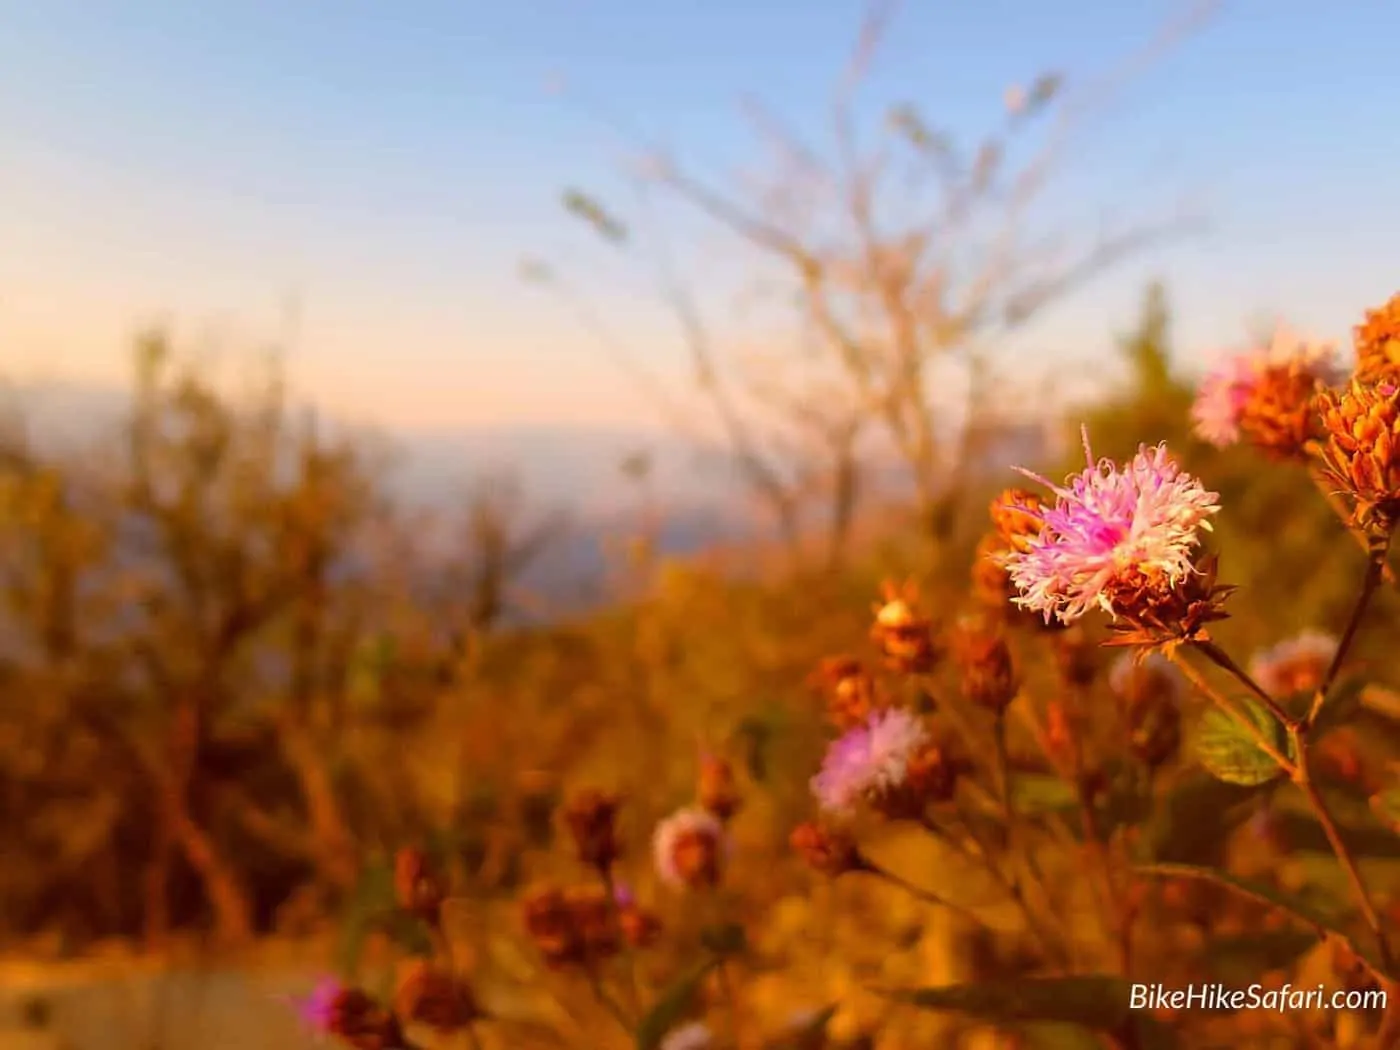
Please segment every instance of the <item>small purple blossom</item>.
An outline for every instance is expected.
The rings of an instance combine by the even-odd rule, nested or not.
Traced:
[[[636,903],[635,893],[628,883],[621,881],[617,881],[613,888],[614,903],[620,908],[625,910],[634,907]]]
[[[1199,529],[1211,530],[1209,517],[1219,511],[1218,494],[1205,490],[1199,481],[1181,470],[1162,444],[1152,448],[1145,446],[1122,468],[1107,460],[1094,461],[1086,429],[1082,431],[1087,468],[1060,487],[1029,471],[1020,472],[1050,488],[1056,497],[1054,506],[1028,512],[1042,522],[1042,531],[1021,550],[1010,552],[1001,559],[1019,593],[1016,604],[1068,624],[1097,607],[1115,616],[1106,588],[1129,569],[1159,575],[1173,586],[1193,573]]]
[[[333,977],[323,977],[318,981],[309,994],[303,997],[289,997],[287,1001],[292,1005],[303,1025],[312,1032],[319,1034],[329,1034],[333,1021],[336,1004],[344,992],[344,987],[340,981]]]
[[[1191,410],[1196,435],[1207,443],[1223,448],[1238,442],[1241,436],[1240,422],[1261,378],[1273,368],[1298,369],[1310,374],[1320,382],[1330,386],[1341,380],[1332,345],[1304,340],[1287,328],[1279,328],[1268,346],[1233,355],[1223,360],[1203,378]]]
[[[906,778],[910,763],[929,738],[928,729],[918,717],[900,707],[874,711],[864,724],[855,727],[830,744],[823,760],[821,770],[811,781],[812,792],[823,809],[839,813],[851,811],[862,799],[870,799],[899,786]]]

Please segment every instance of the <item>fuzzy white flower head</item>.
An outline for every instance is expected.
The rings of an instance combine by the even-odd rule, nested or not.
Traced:
[[[653,837],[653,853],[656,870],[661,880],[671,888],[684,889],[703,883],[716,881],[729,852],[729,843],[722,822],[707,810],[696,806],[681,809],[657,824]],[[694,866],[694,858],[703,856],[707,863],[698,867]]]
[[[716,1043],[711,1029],[703,1023],[697,1021],[688,1023],[671,1031],[661,1042],[659,1050],[710,1050]]]

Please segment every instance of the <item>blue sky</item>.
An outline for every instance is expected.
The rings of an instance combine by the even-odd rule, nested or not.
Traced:
[[[519,258],[544,255],[573,275],[611,327],[665,374],[681,378],[681,350],[642,285],[562,214],[558,200],[566,185],[616,195],[626,148],[598,113],[674,148],[683,160],[720,175],[759,156],[738,102],[749,93],[807,132],[820,133],[824,101],[854,38],[861,8],[845,0],[652,0],[518,0],[508,3],[343,0],[319,3],[125,0],[0,0],[0,368],[24,378],[121,379],[123,339],[142,321],[168,317],[193,336],[249,341],[276,334],[290,302],[298,303],[294,379],[337,411],[391,425],[468,426],[507,422],[652,423],[644,400],[561,305],[517,279]],[[1318,334],[1342,339],[1362,308],[1391,294],[1400,268],[1400,208],[1395,205],[1398,6],[1382,1],[1240,0],[1129,86],[1080,147],[1066,208],[1092,209],[1099,199],[1166,208],[1188,195],[1213,221],[1208,235],[1134,263],[1055,312],[1015,350],[1027,369],[1085,375],[1132,314],[1143,280],[1160,273],[1175,292],[1183,347],[1194,355],[1237,340],[1252,319],[1277,313]],[[945,126],[971,134],[998,120],[1003,89],[1050,67],[1075,76],[1102,70],[1145,41],[1174,8],[1164,3],[909,0],[895,24],[863,102],[872,119],[886,103],[912,98]],[[561,74],[569,91],[548,90]]]

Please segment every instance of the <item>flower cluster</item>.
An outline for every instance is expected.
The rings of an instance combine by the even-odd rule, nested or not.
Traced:
[[[1204,378],[1191,412],[1197,434],[1204,440],[1221,448],[1245,438],[1277,459],[1300,459],[1305,455],[1308,442],[1317,435],[1317,416],[1313,402],[1316,392],[1341,380],[1333,346],[1303,341],[1285,329],[1279,329],[1270,345],[1228,358]]]
[[[1345,389],[1321,393],[1318,400],[1325,434],[1316,451],[1325,480],[1352,501],[1353,513],[1351,524],[1375,538],[1388,537],[1400,521],[1400,383],[1386,379],[1369,383],[1355,378]]]

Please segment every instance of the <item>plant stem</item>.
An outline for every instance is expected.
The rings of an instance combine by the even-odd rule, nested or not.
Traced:
[[[1316,470],[1310,470],[1309,474],[1320,493],[1342,522],[1348,522],[1351,516],[1346,507],[1327,486],[1325,481]],[[1367,553],[1371,553],[1371,543],[1363,533],[1349,526],[1347,530]],[[1396,583],[1395,575],[1388,562],[1383,559],[1380,571],[1382,581],[1392,586]]]
[[[1298,721],[1287,711],[1220,647],[1211,641],[1200,640],[1192,643],[1200,652],[1221,668],[1234,677],[1259,699],[1274,716],[1285,726],[1292,726]]]
[[[639,1015],[641,1010],[641,1000],[637,977],[636,957],[623,926],[621,908],[617,900],[617,890],[616,881],[610,868],[605,867],[599,870],[606,895],[610,918],[621,945],[624,965],[626,972],[629,1000],[633,1013]]]
[[[1274,744],[1265,737],[1258,726],[1239,711],[1237,707],[1211,686],[1199,672],[1175,649],[1169,649],[1165,653],[1198,691],[1234,720],[1251,736],[1258,747],[1290,775],[1294,772],[1294,763],[1280,753]]]
[[[1315,695],[1305,723],[1309,728],[1314,724],[1351,648],[1387,566],[1388,540],[1385,545],[1372,551],[1359,595],[1333,658]]]
[[[721,959],[717,967],[717,976],[728,1007],[728,1015],[733,1046],[737,1048],[740,1044],[740,1033],[741,1029],[738,1000],[729,972],[728,961]]]
[[[629,1036],[632,1032],[632,1026],[615,1001],[607,993],[595,968],[591,965],[586,968],[587,976],[590,988],[596,1000],[617,1022]]]
[[[1389,945],[1378,914],[1372,902],[1371,896],[1353,854],[1341,836],[1335,820],[1311,777],[1309,762],[1309,747],[1303,731],[1295,729],[1292,733],[1298,759],[1293,779],[1304,794],[1321,825],[1332,849],[1345,872],[1362,915],[1375,940],[1381,966],[1388,974],[1392,965]]]
[[[923,902],[948,909],[980,925],[986,925],[984,921],[971,910],[947,900],[932,892],[919,887],[900,876],[872,862],[867,862],[865,871],[903,890]]]

